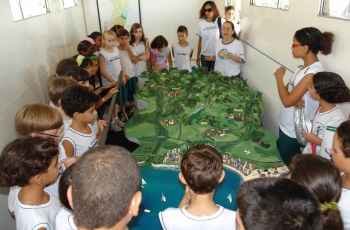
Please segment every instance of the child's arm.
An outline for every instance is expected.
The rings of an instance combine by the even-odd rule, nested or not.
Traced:
[[[190,61],[192,59],[193,53],[193,48],[190,54]]]
[[[154,72],[159,72],[161,68],[155,63],[154,64],[153,59],[154,53],[152,52],[150,52],[151,54],[149,59],[150,63],[154,68]]]
[[[112,83],[115,82],[116,82],[107,72],[105,69],[105,59],[103,55],[101,53],[99,56],[99,66],[100,72],[102,76],[103,77]]]
[[[173,68],[173,64],[170,50],[169,52],[167,60],[168,58],[169,68],[169,69]]]
[[[307,142],[320,146],[322,145],[322,139],[320,138],[315,134],[314,133],[310,133],[302,131],[302,135],[306,140]]]
[[[138,60],[141,61],[139,60],[143,61],[147,61],[149,59],[150,55],[150,49],[148,43],[146,43],[145,48],[145,54],[141,55],[142,56],[137,56]]]
[[[174,51],[174,47],[172,45],[172,56],[175,57]]]
[[[126,45],[126,50],[128,53],[130,57],[132,62],[135,64],[139,63],[138,62],[138,60],[137,56],[135,56],[129,45]]]
[[[188,186],[186,184],[186,187],[184,195],[182,199],[179,204],[178,208],[183,208],[184,206],[189,205],[191,201],[191,197],[190,195]]]
[[[200,37],[199,36],[198,45],[197,57],[196,62],[197,66],[200,66],[200,58],[201,48],[202,38]]]
[[[80,157],[76,156],[72,157],[71,157],[61,160],[61,162],[59,162],[64,164],[66,168],[70,166],[76,162],[77,162]]]
[[[96,133],[97,141],[100,142],[100,141],[104,127],[107,126],[107,121],[99,119],[98,122],[98,126],[99,130],[97,134]]]
[[[94,92],[96,95],[99,95],[103,90],[108,89],[114,86],[116,86],[116,83],[118,82],[114,82],[106,85],[104,85],[96,89]],[[106,98],[104,99],[110,99],[108,98],[104,97]]]
[[[65,150],[65,155],[66,153],[67,158],[72,157],[73,157],[74,153],[75,150],[73,145],[70,141],[66,140],[64,140],[63,139],[62,144]]]

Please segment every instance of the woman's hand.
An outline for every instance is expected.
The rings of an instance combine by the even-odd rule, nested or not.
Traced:
[[[211,56],[207,55],[205,57],[204,55],[204,60],[211,61],[215,61],[215,56]]]
[[[283,78],[284,74],[285,76],[286,68],[284,67],[279,67],[275,72],[274,74],[276,78]]]

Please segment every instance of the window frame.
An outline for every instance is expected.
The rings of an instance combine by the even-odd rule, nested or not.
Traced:
[[[41,2],[38,1],[42,1],[45,5],[45,12],[41,13],[36,13],[38,14],[28,16],[23,13],[27,10],[29,9],[24,10],[25,6],[23,3],[22,5],[22,1],[29,1],[27,0],[9,0],[9,5],[12,15],[14,22],[16,22],[31,18],[51,13],[51,9],[50,5],[49,0],[37,0],[32,2],[36,4]]]
[[[73,6],[69,6],[65,7],[65,0],[61,0],[60,3],[61,1],[61,9],[66,9],[78,6],[78,1],[76,0],[72,0],[70,1],[74,1],[74,5]]]
[[[334,19],[336,19],[346,21],[350,21],[350,0],[348,0],[348,2],[343,11],[343,14],[346,10],[348,12],[348,16],[346,17],[342,17],[342,14],[339,18],[339,16],[331,15],[330,10],[329,12],[325,12],[325,7],[326,1],[331,2],[329,1],[334,1],[332,0],[320,0],[320,2],[318,16]]]
[[[267,8],[276,9],[280,10],[289,11],[289,6],[290,0],[288,0],[288,7],[286,8],[281,8],[281,3],[282,5],[283,0],[271,0],[272,1],[277,1],[277,7],[271,6],[258,5],[253,2],[257,0],[250,0],[250,5],[252,6],[263,7]],[[265,1],[269,1],[269,0],[265,0]]]

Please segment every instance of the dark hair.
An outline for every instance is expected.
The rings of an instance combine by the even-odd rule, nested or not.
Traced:
[[[294,36],[302,45],[307,45],[309,49],[310,50],[315,54],[317,54],[320,50],[322,54],[326,55],[331,53],[332,49],[332,45],[334,41],[334,34],[329,32],[320,33],[322,32],[317,29],[318,28],[311,27],[307,27],[296,31],[296,32]]]
[[[232,6],[226,6],[225,9],[225,13],[230,10],[234,10],[236,9]]]
[[[204,19],[206,18],[204,10],[206,5],[210,5],[212,7],[214,14],[214,20],[213,20],[214,22],[216,18],[220,17],[220,13],[214,1],[206,1],[202,6],[199,12],[199,19]]]
[[[130,38],[131,36],[130,43],[128,44],[133,45],[135,42],[135,36],[133,34],[134,30],[135,32],[136,30],[141,28],[143,32],[142,31],[142,36],[140,40],[142,42],[146,45],[146,40],[144,34],[143,28],[142,28],[141,24],[137,23],[135,23],[131,26],[130,33]]]
[[[336,131],[337,136],[341,144],[340,146],[345,156],[345,157],[349,158],[350,156],[350,120],[347,120],[340,124]]]
[[[77,61],[73,58],[65,58],[58,62],[56,69],[56,73],[58,76],[62,76],[66,74],[67,70],[72,67],[78,66],[78,65]]]
[[[92,66],[92,60],[88,57],[87,57],[83,59],[80,65],[80,67],[84,68],[85,67],[90,66],[88,65]]]
[[[83,227],[89,229],[104,228],[110,228],[120,221],[127,213],[132,200],[135,193],[139,190],[141,177],[140,170],[135,158],[130,152],[123,148],[118,146],[99,146],[90,149],[82,155],[82,157],[75,164],[72,175],[72,192],[75,216],[78,227]]]
[[[124,26],[118,25],[115,25],[109,29],[115,33],[117,33],[118,30],[122,28],[124,28]]]
[[[129,37],[129,33],[126,29],[122,28],[121,28],[117,30],[116,34],[118,38],[123,37],[121,36],[125,36]]]
[[[61,100],[61,105],[63,110],[69,117],[73,117],[74,112],[83,113],[93,106],[99,99],[100,97],[92,92],[87,88],[79,85],[75,86],[73,86],[66,89],[63,93]]]
[[[100,32],[96,31],[94,32],[92,32],[88,37],[92,38],[94,41],[100,36],[102,36],[102,34]]]
[[[60,177],[58,190],[59,198],[64,207],[72,211],[72,209],[69,203],[67,196],[67,191],[69,187],[72,183],[71,176],[74,166],[74,164],[72,164],[72,165],[65,169],[61,176]]]
[[[60,106],[59,100],[61,99],[63,91],[67,88],[71,86],[76,85],[78,84],[76,80],[66,77],[51,77],[48,82],[47,88],[50,101],[57,107]]]
[[[84,40],[80,42],[79,43],[77,47],[77,52],[78,50],[79,54],[83,55],[82,52],[82,51],[85,52],[85,56],[87,54],[92,54],[93,52],[94,46],[91,42]]]
[[[306,187],[317,197],[320,204],[329,203],[332,201],[338,202],[340,198],[342,189],[342,183],[340,173],[339,171],[329,160],[317,155],[307,154],[298,154],[294,156],[290,165],[290,173],[291,179],[301,185]],[[339,230],[343,229],[343,222],[339,210],[328,209],[322,212],[323,229],[328,229],[330,230],[335,229]]]
[[[14,125],[17,133],[24,136],[27,136],[35,132],[39,132],[47,130],[57,129],[61,128],[63,124],[63,120],[61,114],[54,108],[48,105],[40,103],[33,104],[29,104],[25,105],[16,113],[14,121]]]
[[[69,69],[66,74],[67,77],[71,77],[75,80],[79,82],[80,81],[88,81],[89,79],[89,75],[87,71],[81,67],[73,67]]]
[[[314,75],[313,79],[313,83],[316,91],[320,98],[324,100],[329,103],[338,103],[349,102],[350,100],[350,90],[346,85],[343,79],[338,74],[330,72],[319,72]]]
[[[55,140],[47,138],[39,137],[29,137],[27,138],[17,139],[7,144],[3,150],[0,156],[0,186],[7,187],[16,186],[20,186],[22,187],[28,185],[30,178],[39,174],[46,172],[49,167],[51,163],[53,158],[58,156],[59,151]]]
[[[227,23],[229,23],[230,24],[232,29],[234,32],[232,36],[233,38],[239,40],[239,38],[236,33],[235,31],[234,24],[230,21],[225,21],[224,24]]]
[[[163,47],[164,45],[164,47],[168,47],[168,42],[165,38],[164,36],[160,35],[159,35],[153,39],[150,45],[152,49],[157,49],[157,48],[159,49]]]
[[[243,183],[238,190],[236,196],[237,205],[239,217],[240,217],[246,230],[258,229],[263,230],[279,229],[288,230],[307,230],[322,229],[321,212],[319,203],[313,194],[306,188],[286,178],[258,178]]]
[[[182,33],[186,33],[184,34],[188,35],[188,31],[186,27],[182,25],[178,27],[177,32],[177,33],[181,32]]]
[[[187,150],[184,155],[181,162],[181,171],[184,178],[188,186],[197,194],[206,194],[212,192],[216,187],[219,182],[223,169],[223,162],[221,154],[213,147],[209,145],[203,144],[198,144],[193,147]]]

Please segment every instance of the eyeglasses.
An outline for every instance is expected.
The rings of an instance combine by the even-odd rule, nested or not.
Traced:
[[[212,12],[214,10],[211,8],[207,8],[209,9],[204,9],[204,12]]]
[[[299,43],[298,44],[294,44],[293,42],[292,47],[293,48],[298,47],[303,45]]]
[[[52,134],[46,133],[42,131],[41,132],[37,132],[37,134],[39,134],[52,137],[60,139],[62,138],[63,130],[63,126],[58,134]]]

